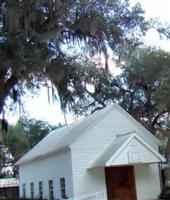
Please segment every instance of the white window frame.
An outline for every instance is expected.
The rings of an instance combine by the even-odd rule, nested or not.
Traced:
[[[66,188],[65,179],[66,178],[62,177],[60,179],[60,186],[61,198],[63,199],[67,199],[66,192]]]
[[[53,200],[54,198],[54,191],[53,180],[49,180],[48,182],[49,192],[49,200]]]
[[[43,181],[39,181],[38,185],[39,191],[39,198],[42,199],[43,199]]]
[[[23,183],[22,188],[22,195],[25,200],[26,197],[26,185],[27,184]]]
[[[31,199],[34,199],[34,183],[32,181],[30,184],[30,195]]]

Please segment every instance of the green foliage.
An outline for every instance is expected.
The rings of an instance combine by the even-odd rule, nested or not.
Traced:
[[[74,1],[50,0],[4,0],[0,2],[0,8],[1,16],[0,21],[1,25],[0,34],[0,94],[0,114],[5,107],[5,103],[8,96],[12,97],[15,102],[21,102],[23,94],[26,88],[33,90],[39,89],[39,85],[50,87],[48,80],[51,80],[53,84],[57,89],[60,97],[62,107],[66,105],[71,100],[68,89],[69,84],[72,80],[73,75],[69,69],[78,65],[77,60],[71,62],[66,49],[73,45],[75,49],[83,47],[89,52],[93,54],[96,52],[103,52],[107,61],[107,47],[110,46],[113,51],[121,56],[122,58],[129,55],[130,51],[140,44],[139,40],[149,27],[149,23],[144,20],[143,13],[140,5],[138,4],[131,8],[128,0],[105,1],[97,0],[78,0]]]
[[[165,77],[164,78],[161,83],[160,90],[156,93],[156,97],[159,101],[160,103],[160,107],[162,107],[162,109],[166,109],[169,113],[170,111],[170,77],[168,71],[167,72],[167,73]]]
[[[85,54],[89,53],[92,55],[99,52],[103,52],[106,60],[105,66],[105,70],[108,75],[108,54],[107,50],[109,46],[114,54],[119,57],[119,61],[129,61],[131,55],[141,43],[141,38],[146,32],[155,22],[151,24],[144,19],[144,13],[139,3],[131,7],[128,0],[103,1],[101,0],[78,0],[74,1],[50,0],[4,0],[0,2],[0,10],[1,14],[0,23],[1,23],[0,34],[0,113],[7,108],[6,102],[9,95],[15,102],[19,102],[22,106],[22,97],[28,89],[32,91],[39,90],[40,85],[50,88],[50,80],[52,83],[52,94],[56,86],[62,106],[65,110],[68,104],[73,104],[76,99],[76,93],[80,93],[82,89],[84,75],[80,72],[76,73],[75,71],[82,66],[81,71],[85,66],[81,63],[75,57],[71,58],[68,56],[74,49],[76,54],[76,50],[81,51],[81,47],[85,47]],[[70,88],[75,91],[72,99],[72,90],[70,93]],[[83,78],[77,77],[82,74]],[[102,81],[107,82],[104,77]],[[92,72],[93,77],[96,73]]]
[[[34,119],[29,119],[25,117],[22,118],[21,117],[15,126],[10,126],[8,136],[8,140],[7,138],[6,144],[9,149],[9,150],[15,159],[15,160],[19,158],[20,157],[31,148],[36,144],[43,138],[52,130],[57,127],[49,125],[47,122],[46,122],[39,120],[38,121]]]
[[[8,139],[6,143],[6,144],[8,147],[11,153],[15,159],[19,158],[24,153],[30,149],[30,144],[28,136],[24,133],[23,127],[18,124],[15,126],[10,126],[8,135]]]
[[[132,58],[130,63],[128,67],[126,65],[125,68],[128,69],[128,70],[130,74],[145,80],[147,83],[148,84],[154,85],[156,83],[155,82],[159,81],[164,77],[168,74],[167,73],[170,69],[169,65],[170,63],[170,57],[169,53],[164,51],[160,49],[146,48],[148,49],[138,49],[140,50],[136,52]]]
[[[8,133],[4,132],[1,132],[2,139],[0,143],[0,176],[3,177],[7,177],[12,175],[11,172],[15,173],[14,164],[15,162],[42,139],[52,130],[58,127],[52,126],[48,123],[40,120],[30,119],[26,117],[21,117],[18,121],[16,125],[10,125],[9,128]],[[8,167],[10,167],[12,171],[7,171]]]
[[[125,65],[125,70],[127,71],[128,75],[128,81],[130,82],[131,86],[136,92],[140,91],[141,95],[141,100],[143,97],[143,101],[145,108],[146,106],[146,111],[152,109],[153,106],[158,111],[167,109],[167,104],[166,106],[164,102],[163,104],[163,99],[168,102],[168,98],[163,97],[163,93],[167,93],[169,91],[166,88],[165,84],[167,84],[169,78],[170,72],[170,57],[169,53],[159,49],[154,49],[148,48],[150,49],[140,49],[135,55],[132,59],[131,62],[127,68]]]
[[[18,124],[23,130],[26,136],[28,137],[31,148],[32,147],[36,144],[43,138],[51,131],[56,128],[56,126],[52,126],[47,122],[39,120],[31,119],[29,119],[25,117],[19,120]]]

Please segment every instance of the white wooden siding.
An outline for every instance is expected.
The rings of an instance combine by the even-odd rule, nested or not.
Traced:
[[[19,169],[20,175],[20,197],[22,197],[22,187],[23,183],[26,183],[26,197],[30,199],[30,183],[33,182],[34,184],[34,191],[35,197],[38,197],[39,193],[38,185],[39,181],[43,181],[43,198],[44,198],[48,199],[49,195],[48,186],[48,181],[53,179],[54,193],[55,198],[61,198],[60,187],[60,178],[63,177],[65,178],[66,188],[66,194],[69,198],[73,196],[73,187],[72,182],[73,184],[72,175],[71,156],[70,151],[63,151],[65,152],[61,152],[58,154],[49,156],[42,159],[36,160],[33,161],[22,165],[20,165],[20,171]]]
[[[153,164],[149,165],[136,165],[135,168],[136,187],[137,193],[137,199],[140,200],[146,200],[157,199],[161,192],[160,182],[159,175],[159,171],[158,164]]]
[[[102,119],[92,127],[89,127],[86,133],[85,133],[78,138],[76,140],[71,146],[72,155],[73,177],[74,193],[76,197],[77,197],[96,192],[100,192],[100,190],[104,190],[106,186],[105,185],[105,178],[102,182],[104,183],[97,182],[96,185],[92,184],[92,180],[88,174],[93,172],[88,172],[87,169],[93,162],[103,150],[110,141],[114,139],[117,134],[122,134],[133,131],[140,135],[140,137],[150,145],[157,151],[157,144],[149,137],[147,133],[141,132],[144,130],[140,130],[138,126],[134,125],[133,122],[126,117],[120,112],[116,109],[112,109]],[[95,176],[92,177],[95,179]],[[104,173],[103,176],[104,178]]]

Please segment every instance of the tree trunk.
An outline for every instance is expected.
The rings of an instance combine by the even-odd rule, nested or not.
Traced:
[[[18,80],[17,80],[16,76],[12,75],[11,76],[11,77],[5,81],[5,79],[4,78],[0,80],[0,84],[1,82],[0,87],[0,113],[2,113],[4,105],[5,105],[5,101],[7,97],[10,93],[11,89],[16,85]]]

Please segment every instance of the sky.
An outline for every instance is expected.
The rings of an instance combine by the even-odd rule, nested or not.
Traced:
[[[37,95],[33,97],[26,97],[24,100],[24,114],[29,117],[32,118],[36,118],[34,119],[46,121],[52,125],[65,124],[65,116],[66,118],[67,123],[69,123],[75,121],[75,117],[70,114],[64,115],[60,108],[60,105],[58,101],[49,103],[48,98],[48,93],[46,88],[41,88],[40,93]],[[19,112],[17,113],[16,111],[15,113],[9,112],[6,117],[8,120],[10,124],[15,124],[19,118],[20,114]]]
[[[65,122],[63,112],[62,114],[58,101],[54,104],[49,104],[47,94],[47,90],[44,88],[42,88],[39,95],[33,98],[29,98],[25,99],[25,109],[29,116],[36,119],[40,119],[46,121],[47,121],[51,124],[56,125],[60,123],[64,124]],[[140,2],[142,6],[143,10],[145,10],[145,17],[148,18],[159,18],[162,22],[167,23],[165,22],[170,22],[170,10],[169,12],[170,4],[170,0],[131,0],[132,5],[138,2]],[[145,41],[146,44],[158,47],[160,47],[167,51],[170,51],[170,42],[165,39],[160,41],[160,37],[154,30],[150,30],[146,36]],[[18,114],[14,114],[8,113],[10,114],[6,117],[9,119],[9,123],[16,123],[17,120],[19,116]],[[67,114],[66,118],[68,123],[74,121],[74,116]]]
[[[144,11],[145,11],[145,17],[148,18],[157,18],[162,22],[166,24],[166,23],[170,23],[170,14],[169,10],[170,6],[170,1],[168,0],[131,0],[132,3],[140,2]],[[167,51],[170,51],[170,41],[167,41],[164,37],[164,40],[160,40],[159,34],[155,32],[157,31],[152,30],[148,32],[148,33],[145,40],[146,44],[155,46],[160,47]]]

